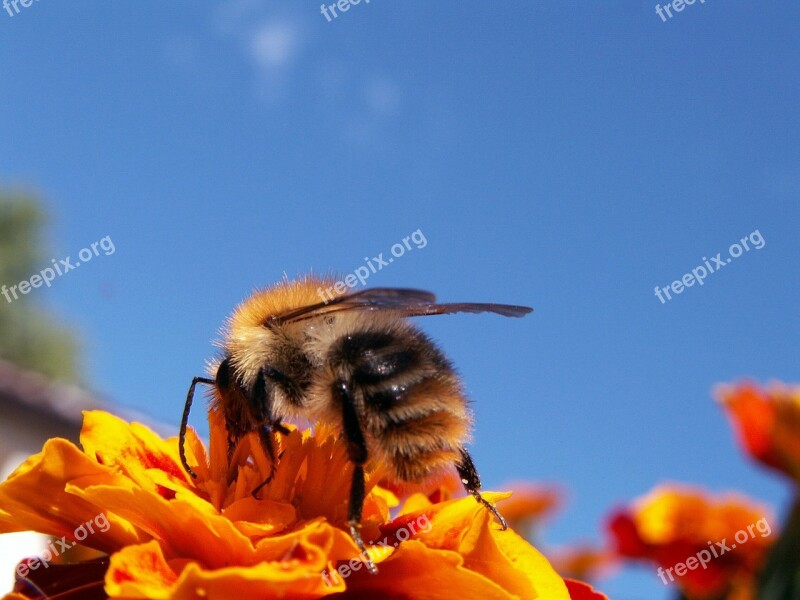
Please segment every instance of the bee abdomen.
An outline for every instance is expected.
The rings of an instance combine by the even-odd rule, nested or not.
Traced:
[[[388,407],[384,398],[380,403],[376,403],[373,396],[366,396],[366,408],[371,436],[379,446],[384,459],[398,480],[412,482],[422,481],[430,475],[453,465],[458,459],[458,453],[469,434],[471,419],[465,400],[454,377],[443,376],[424,379],[404,392],[402,400]]]
[[[437,347],[422,333],[410,327],[387,329],[366,328],[341,337],[328,354],[330,379],[344,383],[351,390],[360,425],[369,441],[369,454],[387,466],[396,480],[408,482],[420,482],[458,462],[462,448],[469,434],[471,418],[459,381],[449,362]]]
[[[460,459],[459,452],[454,450],[432,449],[419,452],[412,455],[407,455],[400,453],[395,453],[390,459],[391,474],[394,481],[408,483],[423,483],[453,467]]]

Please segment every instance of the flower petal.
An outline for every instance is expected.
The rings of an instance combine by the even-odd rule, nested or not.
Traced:
[[[727,410],[741,444],[751,456],[765,465],[785,473],[800,484],[800,387],[775,384],[766,389],[762,389],[751,383],[746,382],[737,386],[721,386],[716,392],[717,397]]]
[[[761,531],[762,523],[770,525],[770,510],[738,495],[730,494],[714,497],[700,489],[687,486],[670,485],[660,487],[634,503],[631,508],[617,512],[609,522],[609,530],[615,538],[618,555],[653,562],[662,569],[659,575],[666,584],[666,578],[677,583],[687,596],[710,597],[721,594],[734,585],[753,588],[754,577],[772,541],[764,535],[755,535],[756,528]],[[709,556],[702,569],[688,570],[684,575],[672,574],[673,568],[695,556],[699,557],[701,552]],[[714,543],[727,541],[733,551],[724,551],[724,556],[717,557]],[[743,532],[748,534],[747,543],[734,544],[730,541]]]
[[[81,488],[70,488],[71,492],[97,505],[106,507],[158,540],[169,558],[184,557],[198,560],[208,567],[222,567],[234,564],[251,564],[255,559],[252,545],[249,539],[239,531],[229,519],[217,513],[211,504],[200,498],[189,494],[168,500],[156,492],[138,487],[128,489],[117,486],[98,485]]]
[[[145,598],[149,600],[165,600],[171,597],[172,589],[177,579],[176,575],[165,559],[160,545],[155,540],[145,544],[129,546],[111,556],[110,566],[105,576],[105,591],[110,597],[129,598]]]
[[[510,600],[517,597],[486,577],[465,567],[463,558],[453,551],[433,549],[416,540],[409,540],[401,545],[393,555],[381,564],[378,575],[371,575],[360,568],[345,579],[347,589],[344,593],[332,595],[332,598],[353,599],[430,600],[451,600],[455,598],[479,598],[483,600]],[[333,574],[328,579],[339,584],[343,579]],[[537,598],[534,594],[522,598]],[[552,598],[569,598],[564,595]]]
[[[566,579],[566,584],[570,594],[570,600],[608,600],[608,597],[596,591],[588,584],[570,579]]]
[[[91,535],[82,543],[90,547],[108,552],[126,544],[143,542],[148,536],[114,513],[107,511],[105,506],[69,493],[67,487],[71,481],[103,482],[108,484],[119,483],[122,477],[112,469],[98,464],[89,458],[70,442],[63,439],[53,439],[46,443],[42,452],[31,457],[0,485],[0,532],[31,530],[74,541],[74,532],[76,528],[104,512],[111,527],[101,535]]]
[[[182,468],[179,456],[177,438],[163,440],[150,429],[138,423],[129,424],[117,417],[103,411],[84,411],[84,421],[80,436],[80,441],[85,453],[102,465],[117,467],[129,477],[144,487],[151,485],[151,479],[143,473],[151,468],[163,471],[176,480],[189,484],[189,478]]]
[[[528,543],[511,530],[501,531],[492,514],[472,497],[432,505],[420,513],[407,513],[381,529],[383,533],[387,534],[390,546],[397,539],[400,531],[411,529],[411,523],[416,523],[414,538],[431,548],[452,550],[463,556],[464,567],[481,574],[512,594],[525,598],[545,597],[555,599],[568,597],[564,583],[546,559]],[[489,492],[484,495],[491,503],[509,495]],[[429,521],[431,527],[419,529],[422,517]]]

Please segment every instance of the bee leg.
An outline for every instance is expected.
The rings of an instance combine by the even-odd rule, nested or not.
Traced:
[[[266,425],[258,429],[259,437],[261,444],[270,460],[271,468],[271,472],[251,493],[254,498],[259,499],[258,495],[262,488],[268,484],[273,479],[276,469],[277,462],[271,428]]]
[[[271,429],[277,431],[283,435],[288,435],[291,433],[289,429],[282,425],[281,418],[277,418],[273,415],[269,382],[285,387],[292,387],[292,382],[283,374],[271,367],[267,366],[260,370],[254,389],[254,396],[253,401],[260,413],[262,419],[269,424]]]
[[[214,380],[202,377],[194,377],[189,389],[182,417],[179,438],[179,453],[182,465],[188,474],[195,480],[197,476],[188,464],[185,453],[185,447],[186,433],[188,424],[188,420],[196,385],[199,383],[214,385]]]
[[[462,458],[456,465],[457,470],[462,483],[466,491],[493,513],[501,525],[503,531],[508,528],[507,522],[498,511],[495,506],[484,498],[480,493],[481,483],[478,474],[471,457],[465,448],[461,448],[460,452]]]
[[[353,477],[351,485],[348,520],[351,536],[360,550],[368,571],[372,574],[377,574],[378,570],[369,554],[365,544],[360,533],[363,505],[365,498],[365,483],[364,470],[362,465],[354,465]]]
[[[368,571],[375,575],[378,571],[368,552],[360,533],[360,529],[364,502],[366,493],[365,488],[365,477],[363,465],[367,462],[368,453],[365,439],[359,423],[357,414],[349,388],[345,382],[339,381],[333,387],[333,396],[340,402],[342,407],[343,427],[347,443],[348,457],[354,464],[349,502],[348,521],[352,538],[360,550]]]
[[[280,419],[273,419],[271,403],[272,396],[269,381],[276,379],[275,370],[266,366],[259,371],[252,393],[251,402],[258,418],[263,424],[258,430],[259,438],[262,446],[270,460],[271,468],[270,474],[251,492],[254,498],[258,499],[258,492],[273,479],[276,468],[276,460],[272,430],[288,434],[288,430],[280,424]]]

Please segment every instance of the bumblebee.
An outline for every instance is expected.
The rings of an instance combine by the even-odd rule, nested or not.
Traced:
[[[275,463],[274,432],[289,433],[281,422],[296,420],[331,423],[340,430],[347,445],[348,459],[354,463],[348,513],[350,532],[372,572],[376,572],[359,532],[365,493],[365,468],[373,459],[388,468],[389,479],[398,483],[424,483],[455,467],[467,492],[494,514],[504,530],[508,525],[493,505],[482,497],[480,479],[465,445],[472,426],[472,418],[460,379],[444,353],[408,318],[457,313],[493,313],[508,317],[523,317],[533,309],[514,305],[469,303],[437,303],[434,294],[418,289],[372,288],[319,302],[318,290],[329,282],[311,276],[295,281],[285,281],[252,295],[236,308],[229,320],[222,344],[223,355],[212,377],[195,377],[190,384],[182,419],[179,440],[181,462],[190,476],[197,477],[187,462],[184,447],[189,413],[197,383],[213,386],[212,408],[224,415],[228,433],[229,459],[240,438],[255,430],[267,455]],[[254,495],[269,481],[269,477],[254,491]]]

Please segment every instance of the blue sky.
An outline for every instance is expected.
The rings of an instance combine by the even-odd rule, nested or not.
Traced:
[[[40,191],[52,211],[50,256],[61,259],[108,235],[117,249],[23,298],[48,308],[83,332],[87,383],[100,394],[177,427],[188,383],[215,351],[211,343],[228,313],[252,288],[310,271],[348,273],[420,228],[427,241],[369,278],[368,285],[421,287],[448,301],[497,301],[532,305],[536,312],[521,320],[465,315],[419,320],[456,363],[473,398],[477,424],[473,450],[487,489],[515,480],[560,481],[570,490],[570,503],[544,534],[548,543],[600,538],[603,515],[663,481],[702,483],[714,490],[737,489],[782,508],[786,493],[782,483],[745,462],[711,393],[714,384],[746,377],[797,381],[798,199],[800,195],[800,51],[797,2],[697,1],[663,23],[651,2],[363,2],[328,23],[316,2],[209,2],[63,3],[41,0],[12,17],[0,11],[0,183]],[[757,229],[765,242],[662,305],[653,287],[664,287]],[[652,571],[637,568],[599,585],[614,599],[668,597]]]

